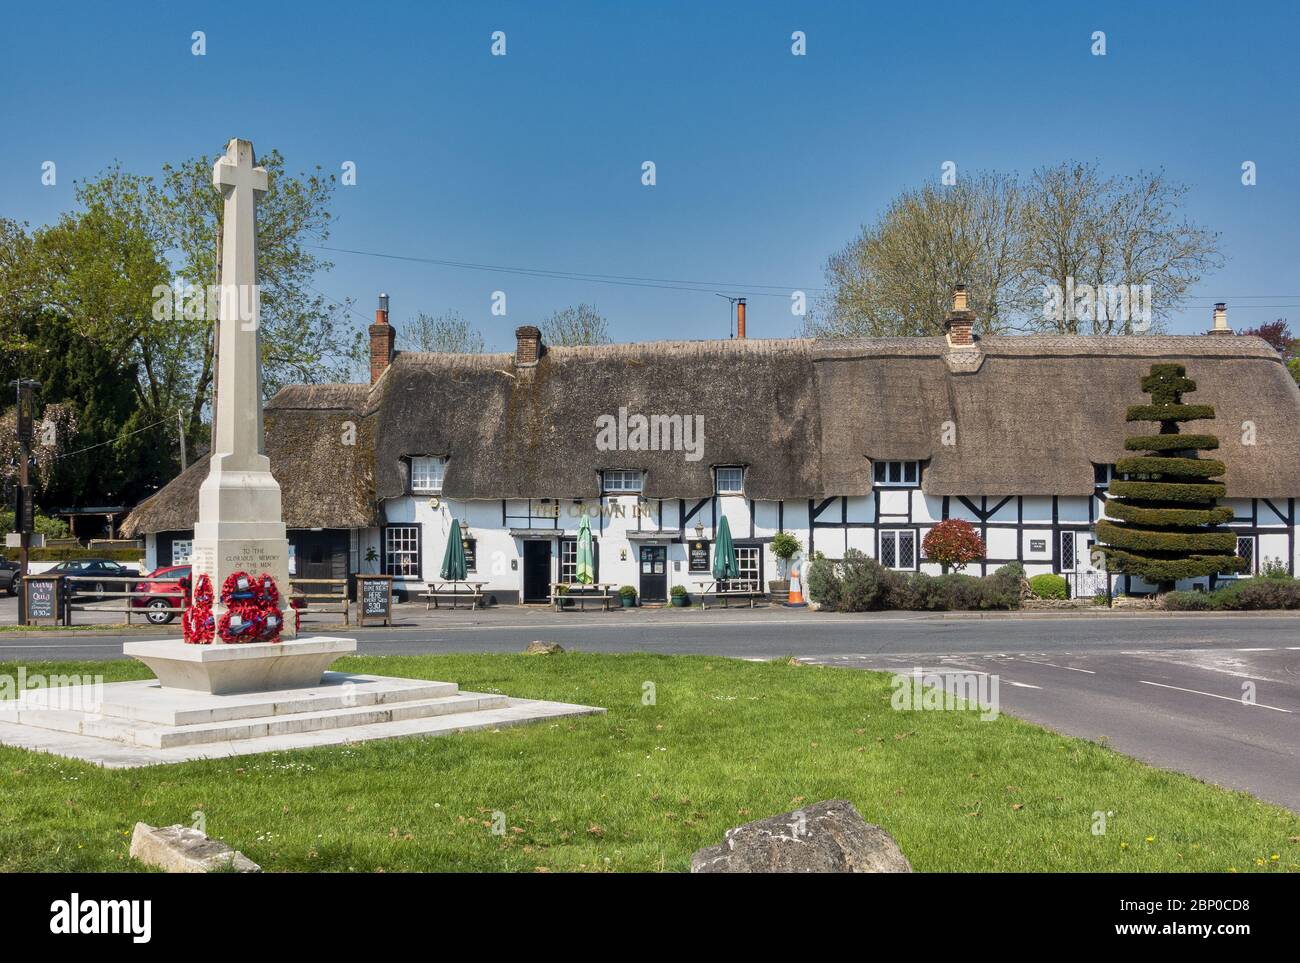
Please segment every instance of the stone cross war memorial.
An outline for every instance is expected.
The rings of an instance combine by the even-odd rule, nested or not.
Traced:
[[[298,638],[289,600],[288,546],[279,490],[264,447],[257,265],[257,203],[268,187],[267,171],[258,166],[251,141],[233,139],[214,167],[213,182],[224,195],[217,332],[218,353],[212,454],[209,473],[201,486],[193,550],[193,602],[182,618],[183,637],[124,643],[124,652],[146,664],[157,676],[153,680],[26,691],[0,708],[0,743],[58,754],[120,768],[403,736],[433,735],[604,711],[598,708],[462,691],[453,683],[327,671],[335,659],[356,651],[356,639],[328,637]]]

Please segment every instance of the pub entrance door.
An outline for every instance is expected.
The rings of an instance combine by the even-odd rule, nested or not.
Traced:
[[[651,545],[642,545],[640,549],[640,597],[643,602],[667,602],[667,546]]]
[[[523,544],[523,591],[522,598],[524,602],[549,602],[550,588],[552,551],[550,539],[524,539]]]

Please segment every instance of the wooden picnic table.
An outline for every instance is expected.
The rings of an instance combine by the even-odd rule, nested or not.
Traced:
[[[766,593],[762,591],[760,584],[754,580],[728,579],[705,583],[706,587],[698,593],[701,601],[701,610],[707,609],[707,600],[711,596],[722,601],[723,607],[727,607],[729,598],[743,598],[748,600],[749,606],[753,608],[756,599],[765,597]]]
[[[426,599],[426,612],[431,608],[439,608],[439,599],[451,599],[451,608],[456,609],[460,600],[469,599],[471,611],[484,606],[484,594],[482,589],[486,582],[476,581],[437,581],[426,583],[426,591],[419,596]],[[465,586],[464,591],[458,586]]]
[[[605,611],[609,611],[611,601],[616,597],[615,583],[594,583],[550,583],[551,592],[550,598],[557,612],[561,611],[564,601],[574,601],[579,603],[578,608],[585,610],[586,601],[600,601]]]

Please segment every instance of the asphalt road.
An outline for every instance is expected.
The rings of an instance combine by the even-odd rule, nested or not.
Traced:
[[[965,619],[907,613],[851,616],[769,609],[708,612],[659,610],[583,614],[507,609],[478,613],[424,613],[422,607],[411,607],[393,628],[314,628],[304,625],[304,633],[356,636],[361,655],[453,652],[518,652],[533,639],[546,639],[580,651],[720,655],[753,659],[796,657],[833,666],[904,673],[914,670],[985,673],[998,678],[1000,710],[1067,734],[1097,740],[1154,765],[1181,771],[1300,811],[1300,617],[1145,616]],[[155,631],[110,636],[0,632],[0,661],[120,658],[123,640],[160,636]],[[1244,683],[1253,683],[1253,705],[1243,701]]]

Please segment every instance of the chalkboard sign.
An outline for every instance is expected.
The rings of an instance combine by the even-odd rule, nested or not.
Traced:
[[[691,541],[689,548],[689,572],[710,572],[709,543],[702,540]]]
[[[357,575],[358,625],[380,622],[391,625],[392,611],[392,576],[384,575]]]
[[[59,606],[58,589],[60,580],[58,576],[47,577],[35,576],[27,576],[24,581],[26,622],[27,625],[50,624],[54,625],[59,623]]]
[[[467,573],[476,571],[477,543],[476,539],[463,540],[463,547],[465,556]]]

